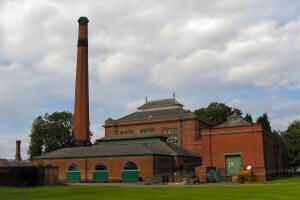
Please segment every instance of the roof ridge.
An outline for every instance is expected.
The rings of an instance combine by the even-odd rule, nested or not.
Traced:
[[[173,106],[175,107],[163,108],[162,110],[162,107],[158,109],[146,110],[138,110],[134,112],[117,119],[117,121],[126,120],[141,120],[148,119],[157,118],[172,117],[177,116],[184,113],[188,111],[183,108]],[[150,118],[149,117],[149,115],[153,115]]]
[[[167,107],[161,108],[163,107],[153,109],[145,110],[139,110],[135,111],[135,113],[138,112],[138,113],[141,112],[148,112],[159,111],[170,110],[174,109],[173,110],[177,109],[181,110],[185,110],[186,111],[184,108],[178,107],[172,106],[174,107],[169,106],[171,107]]]
[[[96,147],[100,146],[104,146],[117,145],[125,145],[138,144],[142,144],[149,143],[160,142],[158,141],[135,141],[137,142],[123,143],[125,142],[121,143],[116,143],[118,142],[110,143],[100,143],[92,146],[96,146]]]
[[[158,107],[175,106],[183,106],[182,104],[178,102],[175,98],[167,98],[163,99],[158,99],[147,101],[141,106],[137,108],[140,109],[150,108],[154,106],[154,107]]]
[[[176,99],[172,98],[163,98],[159,99],[149,100],[145,103],[149,102],[153,102],[167,100],[172,100],[176,101]]]
[[[234,115],[229,116],[226,121],[218,125],[214,126],[214,128],[218,128],[233,127],[239,126],[252,125],[252,123],[251,123],[246,120],[241,116],[236,114],[232,114]]]

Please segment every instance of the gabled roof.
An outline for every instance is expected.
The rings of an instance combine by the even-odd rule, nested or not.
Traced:
[[[245,120],[244,121],[243,117],[242,117],[238,115],[234,114],[235,115],[229,116],[227,121],[221,124],[214,127],[215,128],[222,128],[233,127],[244,126],[248,126],[252,124]]]
[[[149,111],[141,111],[135,112],[118,119],[118,121],[127,120],[137,120],[154,119],[165,118],[174,117],[178,117],[183,115],[184,114],[190,112],[180,108],[174,108],[172,109],[155,110]]]
[[[117,143],[109,144],[101,144],[95,145],[88,147],[84,147],[66,148],[55,151],[48,153],[42,155],[34,158],[35,160],[44,159],[61,159],[74,158],[97,157],[110,157],[129,156],[127,157],[134,156],[155,155],[178,156],[199,157],[198,155],[192,154],[182,149],[177,148],[167,144],[161,141],[153,141],[155,142],[125,143],[115,144]]]
[[[143,110],[141,111],[157,109],[174,108],[181,108],[184,106],[178,102],[175,98],[168,98],[166,99],[162,99],[147,101],[142,106],[138,107],[138,110]]]
[[[118,122],[127,121],[141,121],[155,119],[165,119],[167,118],[178,119],[178,117],[183,117],[183,120],[191,119],[195,119],[201,121],[206,124],[210,126],[212,125],[204,119],[198,117],[195,113],[188,110],[183,109],[183,105],[178,102],[175,98],[162,99],[147,101],[147,99],[145,104],[139,107],[137,111],[120,118],[116,120],[111,119],[113,118],[108,118],[105,122],[104,128],[105,127],[114,126],[118,126]]]

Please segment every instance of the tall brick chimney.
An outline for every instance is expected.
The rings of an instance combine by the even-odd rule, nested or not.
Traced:
[[[74,118],[74,123],[73,144],[75,146],[87,146],[91,145],[90,139],[89,118],[89,94],[88,71],[88,23],[89,21],[87,17],[81,17],[78,19],[79,25],[79,32],[77,50],[77,61],[76,78],[75,95]]]
[[[21,141],[20,140],[16,140],[16,149],[15,160],[20,161],[22,160],[21,155]]]

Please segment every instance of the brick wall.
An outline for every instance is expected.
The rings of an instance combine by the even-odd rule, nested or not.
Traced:
[[[109,126],[111,127],[106,127],[105,130],[105,136],[107,137],[111,137],[117,135],[118,129],[118,128],[114,126]]]
[[[5,167],[6,165],[6,160],[4,159],[0,159],[0,167]]]
[[[127,124],[126,122],[126,125],[122,123],[118,125],[118,134],[125,130],[132,130],[132,134],[134,134],[139,135],[141,130],[146,129],[153,128],[153,132],[158,134],[162,134],[166,128],[177,128],[179,133],[180,126],[180,122],[176,120],[177,121],[164,121],[157,123],[148,123],[142,122],[139,124]]]
[[[265,180],[266,176],[264,152],[263,133],[262,127],[258,123],[250,126],[228,128],[224,128],[206,129],[202,137],[203,147],[202,155],[203,161],[203,166],[214,166],[221,170],[225,176],[226,174],[226,167],[225,156],[231,154],[240,154],[242,158],[242,167],[251,166],[253,167],[253,170],[258,180]]]
[[[167,128],[177,128],[179,132],[180,126],[180,120],[176,118],[167,118],[169,119],[159,120],[159,121],[155,119],[153,120],[149,120],[129,121],[123,121],[119,122],[114,126],[106,126],[105,129],[105,136],[120,135],[123,131],[127,130],[131,130],[131,134],[135,134],[137,135],[141,133],[141,130],[146,129],[153,128],[153,132],[157,133],[158,134],[162,134],[166,127]]]
[[[153,156],[144,156],[142,157],[134,157],[102,158],[98,158],[78,159],[53,160],[38,160],[34,161],[34,165],[42,165],[40,164],[46,165],[50,164],[59,168],[59,180],[65,182],[67,179],[67,174],[68,168],[71,164],[75,163],[79,165],[81,170],[81,181],[85,181],[87,176],[88,181],[93,181],[93,174],[95,166],[99,163],[105,164],[109,171],[109,179],[118,180],[122,180],[122,171],[125,164],[130,161],[134,162],[137,166],[140,171],[140,175],[144,178],[145,177],[153,176]]]
[[[137,121],[123,121],[119,122],[113,126],[105,126],[105,134],[107,138],[112,136],[119,135],[126,130],[130,130],[132,132],[129,134],[142,135],[141,130],[148,129],[152,128],[154,133],[159,134],[163,134],[167,128],[177,128],[178,136],[178,144],[188,151],[198,154],[202,151],[202,143],[200,131],[209,126],[195,119],[186,120],[182,120],[179,118],[170,118],[166,119],[141,120]]]
[[[196,154],[198,154],[200,155],[202,151],[202,135],[201,130],[204,130],[202,129],[207,128],[207,125],[202,124],[197,120],[187,120],[183,122],[183,145],[182,147],[186,150]]]

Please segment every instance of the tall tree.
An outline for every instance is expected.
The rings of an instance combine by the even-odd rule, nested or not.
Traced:
[[[286,153],[288,164],[288,166],[291,170],[292,168],[295,174],[296,172],[296,171],[300,166],[300,121],[298,120],[297,120],[289,124],[287,130],[281,135],[283,136],[286,149]]]
[[[253,119],[251,114],[250,113],[246,113],[245,118],[244,116],[244,120],[248,121],[249,123],[253,123]]]
[[[215,125],[220,124],[226,121],[228,117],[234,114],[240,115],[241,117],[242,113],[239,109],[238,109],[230,107],[223,103],[213,102],[208,105],[208,107],[195,110],[195,114],[201,118],[206,120],[211,123]]]
[[[30,157],[30,159],[34,157],[42,154],[44,147],[44,132],[46,124],[45,121],[42,116],[38,116],[33,122],[32,125],[30,137],[30,143],[28,151],[28,153]]]
[[[260,123],[263,127],[266,132],[272,133],[272,131],[269,119],[267,113],[264,113],[263,115],[257,118],[257,123]]]
[[[51,114],[46,113],[44,116],[38,116],[33,122],[30,137],[30,143],[28,153],[31,160],[34,156],[38,156],[46,152],[50,152],[62,148],[70,146],[72,142],[73,120],[73,114],[69,112],[64,111],[62,112],[55,112]]]

